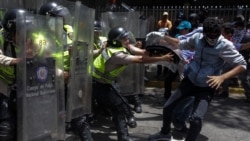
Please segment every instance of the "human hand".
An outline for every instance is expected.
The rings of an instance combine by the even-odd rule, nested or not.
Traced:
[[[65,71],[64,70],[63,74],[65,82],[66,83],[70,82],[69,81],[69,72]]]
[[[20,58],[13,58],[10,63],[10,65],[16,65],[22,61],[24,59]]]
[[[225,81],[225,78],[221,75],[219,76],[206,76],[210,79],[207,80],[207,85],[208,83],[209,87],[218,89],[223,82]]]
[[[135,47],[142,48],[142,42],[140,41],[138,41],[135,43]]]
[[[162,56],[164,61],[166,61],[170,62],[174,61],[174,57],[173,59],[174,54],[171,52],[168,53]]]

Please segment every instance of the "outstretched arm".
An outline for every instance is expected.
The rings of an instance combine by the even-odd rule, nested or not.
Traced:
[[[239,65],[235,67],[229,71],[225,73],[218,76],[208,76],[209,80],[206,82],[208,83],[210,87],[218,89],[223,82],[227,79],[231,78],[245,71],[246,70],[243,66]]]
[[[241,46],[240,50],[245,50],[250,49],[250,42],[246,43],[243,43]]]

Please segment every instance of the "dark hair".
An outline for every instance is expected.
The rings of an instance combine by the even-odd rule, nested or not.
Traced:
[[[243,15],[240,14],[238,15],[234,18],[234,26],[241,26],[239,27],[245,26],[245,19]]]
[[[222,25],[222,29],[223,28],[225,33],[229,33],[233,34],[234,33],[234,29],[232,23],[228,22],[226,22]]]
[[[221,33],[222,21],[217,17],[209,17],[205,19],[203,23],[203,33],[216,33],[220,34]]]

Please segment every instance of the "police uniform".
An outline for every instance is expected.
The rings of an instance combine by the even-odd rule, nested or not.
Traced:
[[[121,61],[124,61],[124,57],[129,54],[128,50],[121,45],[121,43],[116,43],[112,41],[110,34],[112,30],[109,33],[108,37],[108,41],[107,48],[106,48],[94,59],[93,64],[93,70],[92,74],[93,80],[93,95],[98,104],[111,110],[112,118],[112,120],[115,126],[117,132],[118,140],[119,141],[132,141],[133,139],[129,137],[127,125],[126,120],[127,105],[124,102],[122,98],[119,94],[117,90],[114,86],[114,81],[126,67],[125,63],[121,63]],[[120,33],[116,33],[119,34],[113,36],[118,36]]]
[[[14,51],[10,51],[10,50],[15,48],[13,44],[10,43],[5,40],[3,35],[4,33],[3,29],[1,30],[0,41],[0,48],[1,46],[0,55],[0,65],[1,63],[0,70],[0,140],[3,141],[9,141],[15,138],[16,134],[15,132],[16,122],[15,102],[15,86],[14,88],[15,80],[15,67],[11,65],[12,60],[14,59],[16,55]]]

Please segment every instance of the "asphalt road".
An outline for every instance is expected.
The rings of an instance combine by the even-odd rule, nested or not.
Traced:
[[[214,98],[210,106],[206,116],[203,123],[203,128],[199,136],[197,141],[250,141],[250,103],[245,103],[245,98],[243,94],[230,94],[229,98]],[[130,128],[129,131],[130,135],[137,141],[147,141],[148,136],[157,132],[160,130],[162,122],[162,105],[158,103],[163,97],[162,93],[164,89],[156,88],[145,88],[145,94],[140,98],[143,102],[143,112],[139,114],[135,114],[137,121],[138,126],[135,128]],[[100,114],[91,124],[91,130],[94,141],[113,141],[117,140],[115,131],[112,123],[109,117]],[[172,141],[180,140],[181,141],[185,135],[180,133],[174,132]]]

